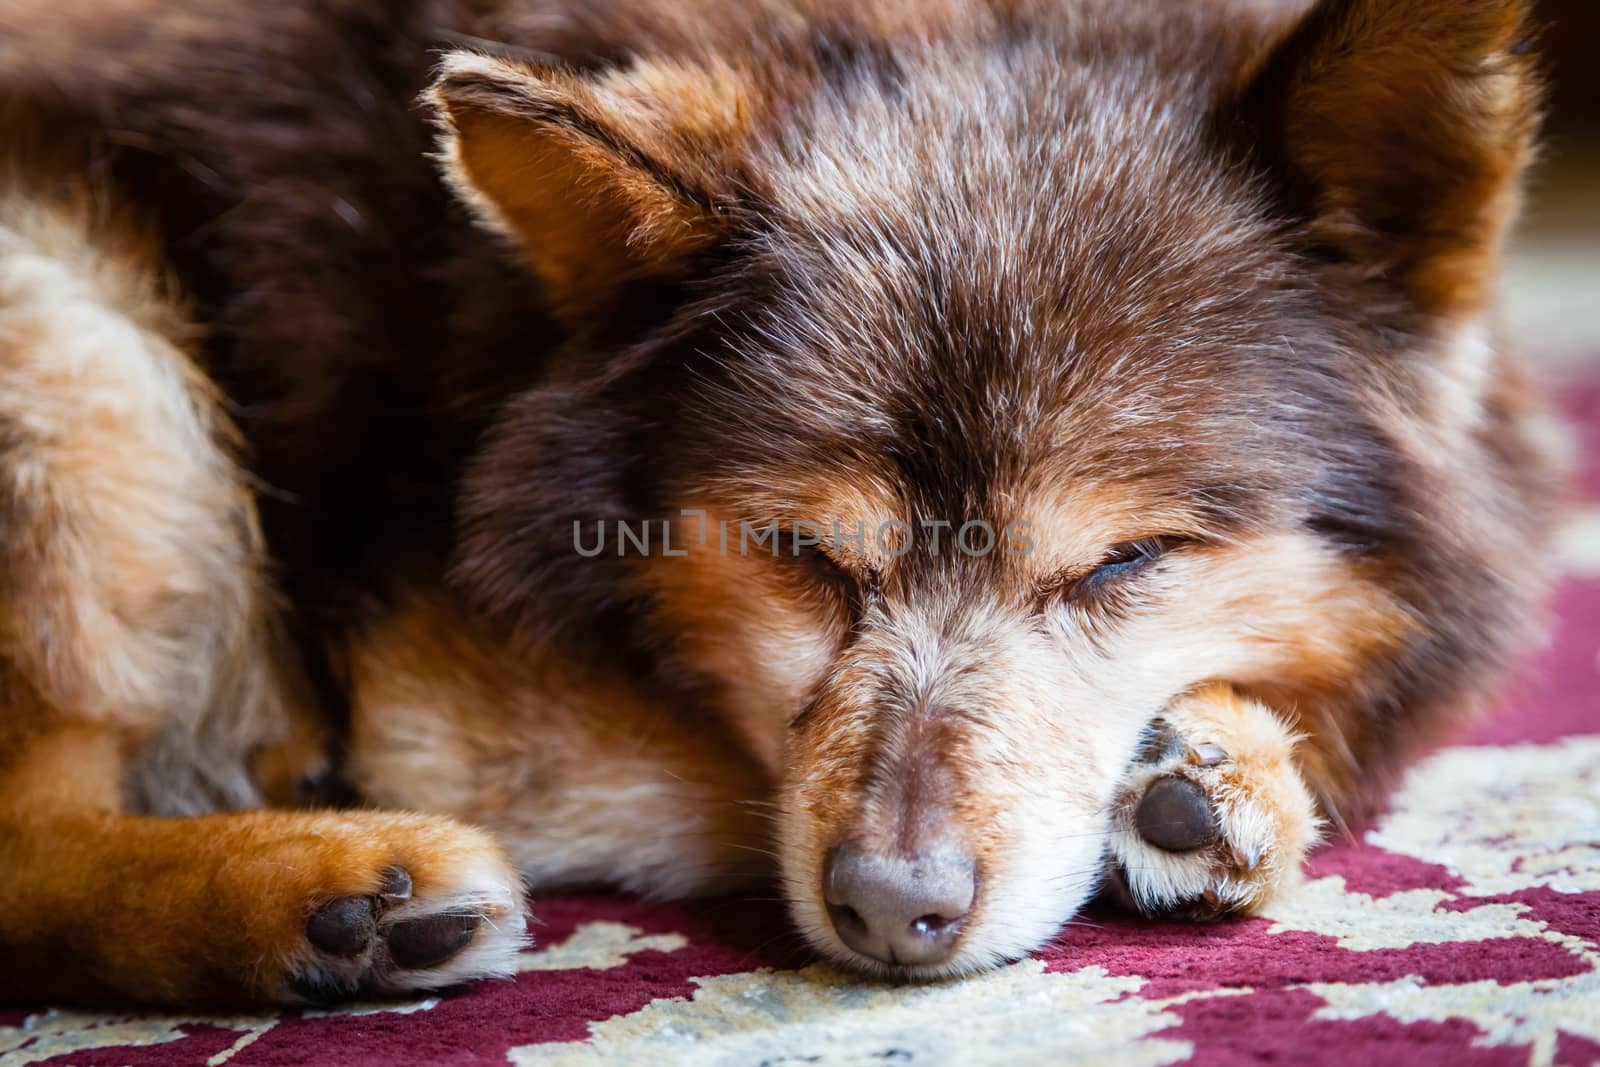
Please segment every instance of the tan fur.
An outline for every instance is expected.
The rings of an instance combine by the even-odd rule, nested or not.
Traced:
[[[436,972],[403,972],[374,957],[341,963],[377,991],[437,985],[455,975],[502,971],[521,940],[520,882],[489,837],[435,816],[268,812],[164,820],[146,815],[254,805],[261,797],[257,759],[305,731],[308,709],[287,707],[299,673],[279,637],[251,498],[219,400],[184,352],[193,332],[150,268],[148,249],[82,199],[63,203],[13,186],[0,197],[0,491],[7,526],[0,566],[0,812],[0,940],[18,960],[58,960],[51,969],[8,968],[0,986],[3,998],[204,1006],[301,999],[287,982],[299,970],[319,967],[303,931],[310,912],[336,898],[372,893],[387,868],[404,867],[417,887],[411,903],[385,917],[390,924],[436,910],[462,909],[492,917],[501,927]]]
[[[701,718],[687,695],[660,692],[654,702],[602,678],[581,675],[555,658],[527,658],[502,644],[484,625],[443,596],[422,597],[398,610],[357,645],[351,667],[353,696],[350,773],[365,797],[379,805],[443,812],[488,829],[507,843],[516,866],[541,887],[578,886],[620,880],[628,889],[651,895],[678,895],[729,888],[767,871],[765,798],[770,786],[732,740]]]
[[[788,544],[740,546],[742,531],[738,522],[715,510],[674,523],[673,548],[686,554],[650,568],[649,579],[659,591],[661,623],[680,635],[685,655],[706,677],[724,679],[725,692],[716,695],[715,702],[734,711],[733,722],[750,753],[774,776],[781,773],[786,725],[781,710],[801,706],[830,667],[845,638],[846,615],[838,592],[773,559],[795,551]]]
[[[0,553],[0,642],[5,658],[51,708],[165,735],[164,743],[214,766],[213,783],[231,804],[250,803],[256,795],[243,765],[254,748],[286,733],[285,678],[275,675],[274,607],[264,579],[264,553],[246,480],[233,457],[239,444],[216,395],[186,353],[196,333],[161,287],[149,246],[82,195],[54,204],[15,184],[0,193],[0,432],[8,446],[0,455],[0,493],[15,517]],[[170,810],[202,803],[182,777],[152,784],[151,808]]]

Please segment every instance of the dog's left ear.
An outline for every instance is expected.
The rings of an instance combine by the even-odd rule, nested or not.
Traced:
[[[1541,85],[1530,50],[1529,0],[1321,0],[1247,81],[1232,116],[1254,150],[1278,176],[1309,235],[1326,253],[1397,289],[1409,308],[1429,317],[1452,318],[1479,310],[1489,299],[1498,248],[1514,217],[1539,111]]]
[[[439,117],[441,155],[447,179],[483,222],[514,240],[543,284],[559,317],[574,326],[603,313],[630,282],[679,276],[725,231],[733,184],[728,173],[746,102],[737,76],[728,69],[669,64],[642,65],[596,74],[537,68],[463,51],[446,57],[427,98]]]

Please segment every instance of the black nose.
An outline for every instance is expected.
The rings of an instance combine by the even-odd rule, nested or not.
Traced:
[[[973,903],[976,890],[976,864],[965,852],[950,848],[922,851],[907,857],[871,852],[850,841],[830,849],[823,868],[823,896],[832,922],[841,940],[853,951],[888,964],[929,965],[949,959]]]

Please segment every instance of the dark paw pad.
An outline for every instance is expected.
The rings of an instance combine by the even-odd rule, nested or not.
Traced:
[[[376,918],[373,900],[365,897],[352,897],[333,901],[316,910],[306,922],[305,931],[307,938],[313,946],[325,953],[341,959],[358,956],[370,947],[376,935]]]
[[[1213,845],[1220,839],[1221,833],[1214,811],[1201,787],[1186,779],[1173,777],[1160,778],[1150,786],[1135,810],[1135,824],[1142,838],[1156,847],[1172,852],[1187,852]]]
[[[393,961],[401,967],[409,969],[425,969],[442,963],[465,947],[472,939],[483,919],[477,915],[439,914],[396,924],[388,935],[389,952]]]

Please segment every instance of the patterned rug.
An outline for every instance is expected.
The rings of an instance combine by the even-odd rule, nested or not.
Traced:
[[[859,981],[807,958],[772,903],[727,902],[664,906],[605,899],[540,900],[535,948],[524,954],[519,978],[407,1003],[235,1018],[0,1012],[0,1065],[292,1065],[689,1063],[723,1065],[1014,1063],[1223,1065],[1291,1061],[1298,1067],[1376,1063],[1419,1065],[1600,1065],[1600,374],[1564,393],[1585,497],[1562,542],[1567,575],[1555,601],[1561,626],[1503,713],[1416,766],[1385,817],[1359,837],[1319,851],[1303,887],[1259,918],[1213,926],[1155,925],[1089,914],[1034,958],[974,979],[926,986],[895,986]]]

